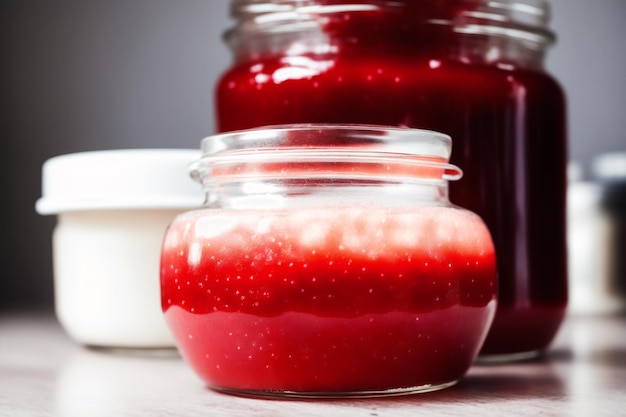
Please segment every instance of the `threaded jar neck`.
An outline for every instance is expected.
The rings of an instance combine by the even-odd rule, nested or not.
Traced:
[[[202,141],[203,156],[192,168],[192,176],[202,184],[210,197],[232,201],[248,197],[258,201],[259,196],[270,197],[270,201],[288,197],[323,196],[342,199],[347,195],[363,195],[372,200],[380,199],[381,193],[400,193],[415,199],[428,199],[447,202],[448,181],[459,179],[462,174],[459,168],[448,163],[451,150],[451,138],[441,133],[424,130],[363,125],[326,125],[314,124],[273,126],[221,134],[208,137]]]
[[[546,0],[422,0],[418,1],[396,0],[343,1],[339,0],[279,0],[271,1],[249,0],[232,0],[230,13],[237,23],[223,35],[238,60],[264,53],[300,54],[305,53],[319,54],[351,51],[359,53],[378,49],[405,53],[413,50],[442,51],[447,54],[459,54],[458,47],[467,49],[461,58],[474,54],[473,60],[517,60],[525,66],[541,66],[545,49],[554,42],[555,36],[549,29],[550,9]],[[496,47],[503,50],[499,53],[493,52]]]

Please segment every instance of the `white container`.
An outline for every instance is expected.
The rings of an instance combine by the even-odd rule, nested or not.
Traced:
[[[574,181],[569,183],[567,195],[567,227],[569,291],[568,312],[577,315],[590,315],[614,313],[618,307],[618,300],[612,295],[608,285],[609,275],[607,260],[607,237],[610,231],[610,226],[600,207],[601,187],[598,183],[587,181]]]
[[[188,164],[200,157],[199,150],[174,149],[87,151],[86,152],[57,156],[46,161],[43,166],[43,194],[36,204],[38,214],[58,214],[58,221],[53,235],[53,261],[56,314],[62,326],[73,339],[84,345],[115,348],[167,348],[175,345],[163,318],[160,296],[159,265],[161,246],[164,233],[171,220],[179,213],[200,205],[205,197],[202,191],[188,176]]]

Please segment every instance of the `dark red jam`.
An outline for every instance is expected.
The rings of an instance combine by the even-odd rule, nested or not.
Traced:
[[[337,123],[362,123],[413,127],[444,132],[454,139],[451,162],[465,170],[463,180],[450,186],[450,198],[452,202],[479,214],[487,224],[496,246],[499,280],[499,305],[494,324],[482,351],[486,356],[542,350],[547,347],[558,329],[564,315],[567,299],[565,227],[565,187],[566,139],[564,94],[556,81],[536,66],[523,64],[507,56],[488,58],[488,42],[483,38],[453,33],[449,25],[424,24],[426,16],[451,20],[474,2],[450,1],[408,2],[394,2],[404,7],[388,7],[381,10],[339,13],[331,17],[323,30],[332,48],[323,53],[293,54],[270,52],[238,56],[237,62],[222,78],[217,89],[217,119],[220,132],[274,124],[318,122]]]

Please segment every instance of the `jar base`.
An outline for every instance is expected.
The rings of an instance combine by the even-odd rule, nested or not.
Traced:
[[[442,390],[450,387],[456,384],[458,380],[435,385],[429,384],[425,385],[383,390],[334,392],[318,391],[300,391],[278,390],[256,390],[236,389],[213,386],[209,386],[212,390],[226,394],[243,397],[266,399],[299,399],[303,400],[318,399],[364,398],[378,398],[385,397],[404,396],[424,393]]]
[[[495,364],[527,361],[535,359],[541,356],[543,352],[543,350],[538,349],[536,350],[521,352],[504,353],[500,354],[483,354],[479,355],[476,361],[477,364]]]

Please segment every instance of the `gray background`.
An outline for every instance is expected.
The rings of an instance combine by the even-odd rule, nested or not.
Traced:
[[[228,19],[228,0],[0,0],[0,240],[0,309],[35,307],[49,308],[52,304],[52,281],[50,236],[56,219],[37,215],[33,206],[40,193],[41,164],[52,156],[79,151],[122,148],[197,148],[201,138],[214,132],[213,89],[219,75],[230,63],[230,54],[221,40],[221,34],[230,23]],[[562,82],[569,99],[570,156],[588,169],[590,160],[597,154],[626,148],[626,0],[553,0],[553,28],[560,38],[548,55],[547,68]]]

